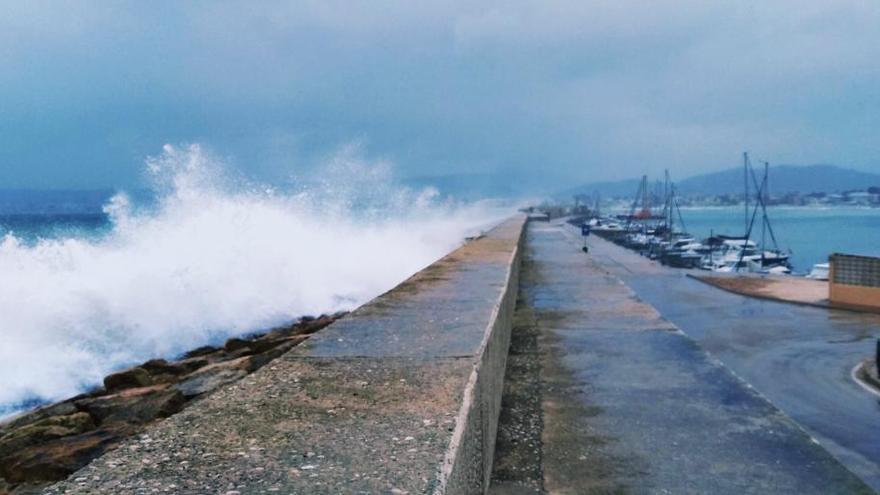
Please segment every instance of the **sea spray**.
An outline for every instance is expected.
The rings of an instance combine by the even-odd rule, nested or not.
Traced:
[[[456,205],[439,199],[434,191],[414,191],[392,186],[387,165],[365,164],[348,151],[333,160],[321,180],[287,193],[230,179],[219,164],[197,146],[179,149],[166,145],[162,154],[146,161],[156,195],[150,207],[134,204],[125,193],[116,194],[104,207],[113,227],[99,238],[63,237],[28,243],[9,233],[0,242],[0,416],[32,402],[60,399],[99,383],[105,373],[155,356],[171,356],[197,346],[289,321],[303,315],[352,309],[388,289],[460,244],[464,237],[499,220],[511,210],[482,204]]]

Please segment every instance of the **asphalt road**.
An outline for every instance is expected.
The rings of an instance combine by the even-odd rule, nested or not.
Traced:
[[[639,298],[657,308],[664,317],[672,322],[804,428],[835,457],[876,490],[880,490],[880,397],[869,393],[851,379],[851,370],[861,360],[873,355],[876,339],[880,337],[880,315],[865,314],[809,307],[749,298],[722,291],[686,277],[684,271],[666,268],[603,240],[590,237],[591,256],[604,267],[624,280],[637,294]],[[571,234],[569,240],[576,243],[581,241]]]

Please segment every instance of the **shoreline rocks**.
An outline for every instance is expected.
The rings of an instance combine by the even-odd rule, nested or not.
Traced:
[[[104,387],[60,402],[44,405],[0,423],[0,495],[38,493],[45,485],[65,478],[127,437],[140,433],[149,423],[175,414],[192,401],[221,387],[245,377],[307,339],[309,335],[329,325],[346,313],[317,317],[304,317],[294,324],[251,336],[230,338],[223,347],[204,346],[187,352],[178,360],[152,359],[137,366],[110,374],[104,380]]]
[[[109,392],[113,392],[130,388],[146,387],[153,384],[153,380],[151,374],[144,368],[139,366],[106,376],[103,381],[105,390]]]

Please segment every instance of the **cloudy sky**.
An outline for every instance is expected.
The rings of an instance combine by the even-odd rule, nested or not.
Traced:
[[[279,181],[310,169],[352,143],[365,159],[391,161],[399,176],[500,172],[526,178],[539,175],[561,183],[625,178],[668,168],[678,177],[737,165],[743,149],[774,163],[831,163],[880,172],[880,1],[679,1],[645,0],[500,2],[320,1],[308,2],[85,2],[1,0],[0,5],[0,187],[122,187],[138,183],[145,157],[159,153],[163,143],[201,143],[247,174],[266,181]]]

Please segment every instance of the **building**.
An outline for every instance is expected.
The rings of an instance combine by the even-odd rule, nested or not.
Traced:
[[[865,206],[873,204],[875,201],[875,195],[865,191],[855,191],[847,193],[847,203],[852,205]]]
[[[829,293],[829,298],[832,304],[880,309],[880,258],[836,253],[830,256]]]

